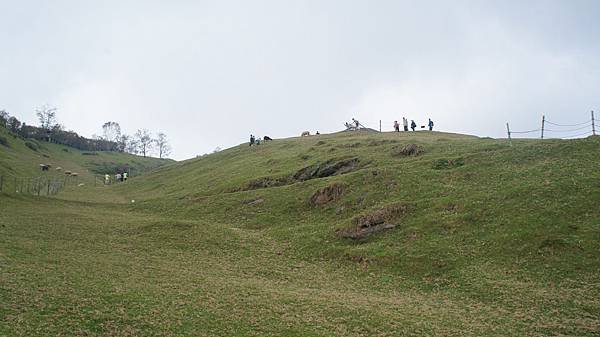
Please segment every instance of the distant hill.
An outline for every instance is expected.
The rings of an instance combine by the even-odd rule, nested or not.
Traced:
[[[138,175],[174,162],[170,159],[146,158],[126,153],[106,151],[82,151],[72,147],[33,139],[24,139],[19,137],[0,126],[0,175],[11,177],[35,177],[45,175],[54,175],[61,174],[65,171],[77,172],[81,179],[89,179],[96,174],[113,174],[128,167],[133,175]],[[52,166],[49,172],[41,172],[40,164],[48,164]],[[60,172],[56,171],[57,167],[63,168]]]

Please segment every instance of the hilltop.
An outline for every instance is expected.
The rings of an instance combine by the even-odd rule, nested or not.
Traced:
[[[395,133],[343,132],[335,134],[277,140],[258,146],[241,145],[214,154],[168,165],[124,184],[84,188],[46,199],[0,194],[1,203],[28,211],[0,218],[4,256],[0,308],[6,319],[0,334],[27,335],[44,327],[48,332],[79,332],[91,335],[269,335],[276,336],[455,335],[571,335],[592,336],[600,333],[600,278],[600,137],[572,140],[502,140],[436,132]]]

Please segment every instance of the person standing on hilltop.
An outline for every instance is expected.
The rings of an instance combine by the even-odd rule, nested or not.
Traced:
[[[412,131],[415,131],[415,129],[417,126],[417,125],[414,120],[411,120],[411,127]]]
[[[254,145],[255,141],[255,138],[251,133],[250,137],[250,141],[249,146],[250,146]]]
[[[430,118],[428,123],[429,131],[432,131],[434,124],[432,120]]]
[[[400,127],[398,121],[394,121],[393,127],[394,127],[395,132],[399,132],[400,131]]]
[[[408,121],[404,116],[403,119],[403,123],[404,131],[407,131],[405,132],[409,131],[408,128]]]

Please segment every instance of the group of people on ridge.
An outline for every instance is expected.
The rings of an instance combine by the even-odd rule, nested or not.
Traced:
[[[272,139],[272,138],[268,136],[264,136],[262,140],[260,139],[262,138],[257,138],[253,135],[251,133],[250,138],[249,146],[257,145],[260,145],[262,141],[263,142],[271,141]]]
[[[357,130],[364,127],[357,119],[353,118],[351,123],[345,122],[346,130],[350,131]],[[259,145],[263,142],[271,141],[273,139],[268,136],[264,136],[262,140],[258,138],[251,134],[250,137],[249,146]],[[416,131],[417,125],[415,121],[412,119],[410,125],[407,120],[404,116],[402,122],[404,131],[409,131],[409,125],[412,130],[412,131]],[[393,125],[395,132],[400,132],[400,124],[395,120]],[[429,118],[427,125],[429,129],[429,131],[433,131],[434,122]],[[309,136],[311,132],[305,131],[302,134],[302,136]],[[317,130],[316,134],[319,135],[320,134]],[[425,126],[421,126],[421,128],[425,128]]]
[[[353,118],[351,123],[346,122],[345,124],[346,130],[357,130],[361,127],[365,128],[363,127],[357,119]]]
[[[403,125],[404,131],[409,131],[409,125],[408,121],[404,116],[403,119]],[[413,120],[411,120],[410,127],[412,131],[416,131],[417,123]],[[400,126],[398,122],[399,121],[394,121],[393,127],[394,126],[394,131],[399,132],[400,130]],[[427,125],[430,131],[434,130],[433,129],[434,124],[432,120],[430,118]],[[422,126],[423,129],[426,126]]]

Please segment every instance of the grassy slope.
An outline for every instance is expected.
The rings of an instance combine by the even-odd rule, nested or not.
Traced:
[[[0,316],[6,316],[5,335],[32,335],[37,329],[85,334],[145,335],[395,335],[594,335],[600,333],[599,271],[600,267],[600,138],[568,141],[515,141],[512,147],[504,141],[447,134],[422,132],[407,134],[350,133],[276,141],[260,147],[239,146],[214,155],[179,163],[121,186],[81,190],[77,196],[88,203],[1,197],[2,204],[29,211],[0,216],[1,299]],[[231,192],[255,178],[288,176],[305,166],[332,158],[359,157],[363,168],[348,174],[259,190]],[[409,215],[396,219],[397,228],[358,242],[336,237],[336,230],[349,227],[353,217],[397,202],[411,206]],[[306,201],[314,191],[335,182],[345,183],[349,189],[338,202],[311,208]],[[418,157],[392,157],[392,148],[415,142],[426,150]],[[464,158],[464,166],[441,170],[432,169],[434,160]],[[133,198],[136,204],[118,204]]]
[[[7,177],[8,183],[13,177],[30,179],[44,176],[57,176],[63,174],[55,171],[55,167],[61,167],[65,170],[79,173],[81,181],[93,181],[93,174],[116,173],[111,168],[119,165],[128,164],[132,169],[133,174],[138,174],[152,170],[172,162],[173,161],[154,158],[145,158],[124,153],[106,152],[93,152],[81,151],[70,147],[32,140],[23,140],[17,137],[13,137],[6,129],[0,127],[0,135],[8,140],[9,146],[0,145],[0,175]],[[39,164],[49,164],[53,166],[50,172],[44,173],[40,170]],[[39,147],[37,151],[25,146],[26,142],[32,143]]]

